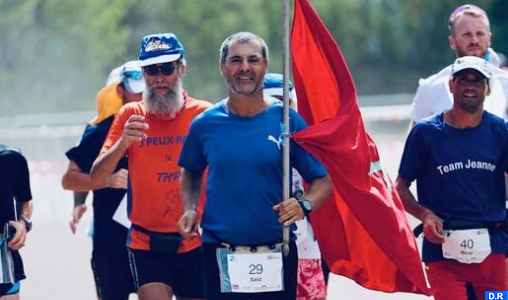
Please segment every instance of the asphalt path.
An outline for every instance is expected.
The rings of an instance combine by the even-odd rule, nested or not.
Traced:
[[[72,193],[61,189],[60,180],[66,164],[66,160],[55,162],[30,161],[32,188],[35,208],[33,218],[34,226],[28,237],[26,245],[21,251],[25,264],[26,273],[28,278],[21,283],[21,299],[26,300],[44,299],[63,300],[91,300],[96,299],[94,284],[90,267],[91,247],[91,240],[86,234],[86,230],[90,223],[92,209],[90,196],[88,202],[89,210],[79,225],[78,232],[73,235],[68,226],[72,209]],[[392,178],[395,179],[397,168],[402,150],[405,131],[401,125],[386,123],[381,126],[377,124],[373,124],[367,127],[372,133],[380,151],[382,162]],[[329,281],[328,294],[328,299],[380,300],[391,299],[409,300],[428,299],[434,298],[405,293],[385,293],[364,289],[350,279],[332,274]],[[415,220],[410,217],[410,222],[416,226]],[[131,295],[130,300],[138,299],[135,295]]]

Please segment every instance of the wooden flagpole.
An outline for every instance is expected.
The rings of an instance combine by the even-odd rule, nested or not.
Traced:
[[[284,121],[283,144],[283,199],[290,199],[290,173],[291,175],[289,152],[290,147],[289,143],[289,0],[284,0],[284,7],[283,12],[284,16],[283,48],[283,76],[284,80],[283,97],[283,123]],[[283,227],[283,252],[286,257],[289,253],[289,247],[290,231],[289,227]]]

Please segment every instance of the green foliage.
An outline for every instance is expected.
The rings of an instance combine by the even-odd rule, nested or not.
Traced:
[[[270,71],[282,72],[283,44],[283,0],[151,0],[147,1],[125,0],[90,0],[76,1],[54,0],[0,0],[0,29],[3,45],[0,50],[0,115],[79,110],[93,110],[95,94],[103,85],[110,70],[128,60],[136,59],[141,38],[147,34],[159,32],[176,32],[187,51],[188,69],[185,85],[191,95],[215,102],[225,95],[224,82],[218,68],[218,53],[220,45],[227,36],[238,31],[251,31],[263,37],[270,48]],[[464,2],[457,0],[438,1],[410,0],[310,0],[340,46],[351,70],[360,94],[413,93],[419,78],[428,76],[452,61],[453,55],[448,45],[447,19],[451,11]],[[505,0],[479,0],[470,2],[485,8],[490,15],[494,49],[508,53],[508,11]]]

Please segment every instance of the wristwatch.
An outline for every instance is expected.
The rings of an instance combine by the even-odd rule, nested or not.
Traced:
[[[20,220],[22,220],[26,225],[26,231],[27,233],[31,231],[32,227],[32,221],[29,219],[23,216],[20,216]]]
[[[305,217],[308,217],[311,212],[312,212],[313,208],[311,202],[306,199],[302,197],[298,201],[304,213]]]

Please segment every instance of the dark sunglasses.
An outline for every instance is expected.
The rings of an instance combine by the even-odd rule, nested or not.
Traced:
[[[181,65],[179,64],[174,65],[173,63],[165,63],[160,66],[154,65],[147,66],[143,68],[147,75],[154,76],[158,74],[160,69],[160,71],[164,76],[167,76],[172,75],[176,68],[177,68]]]

